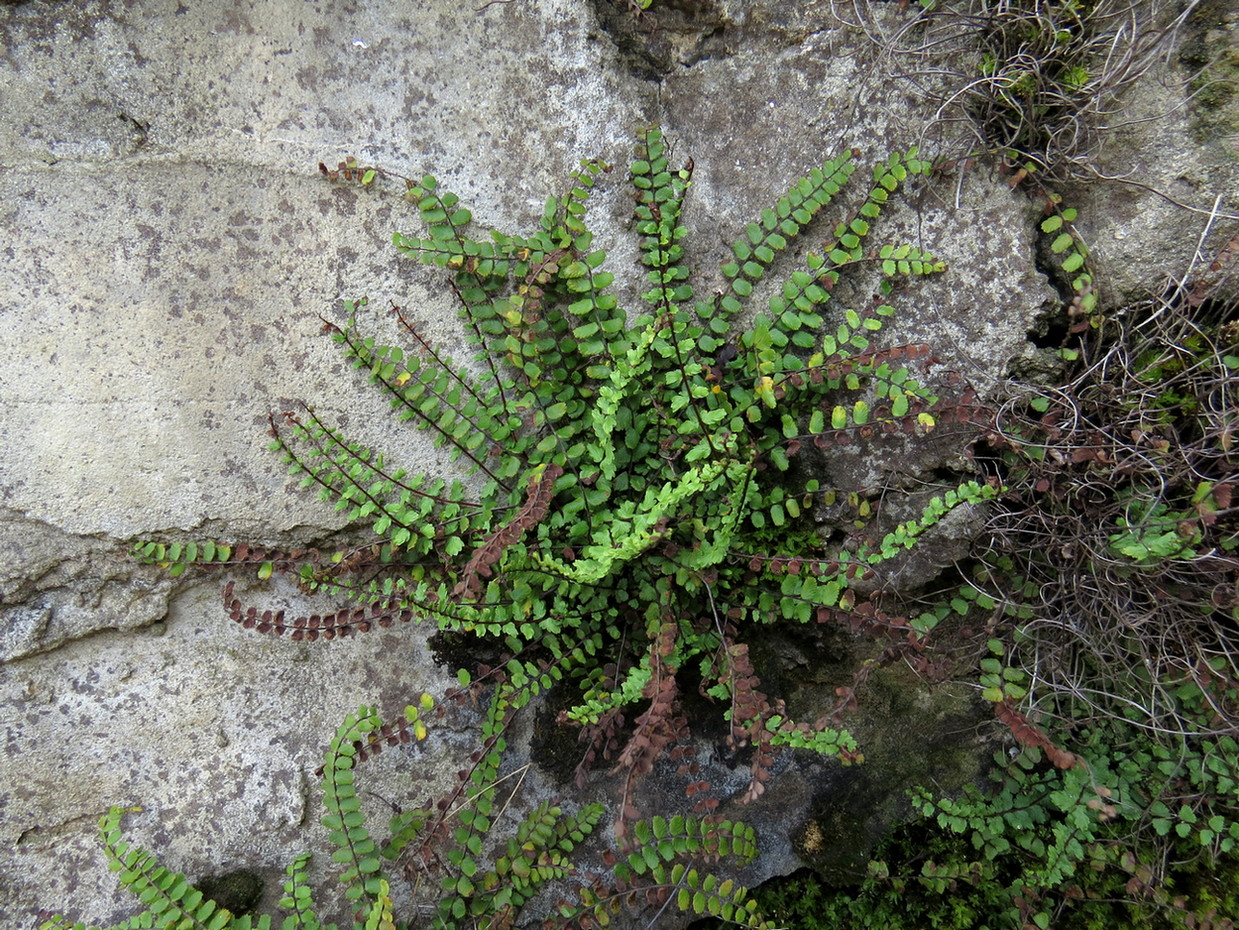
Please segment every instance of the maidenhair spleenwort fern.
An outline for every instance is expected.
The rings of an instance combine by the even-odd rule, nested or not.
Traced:
[[[303,618],[245,606],[226,589],[227,612],[244,625],[305,640],[328,639],[416,618],[432,618],[442,629],[501,639],[512,657],[506,668],[516,704],[566,678],[576,682],[581,697],[562,718],[582,728],[588,759],[613,758],[634,777],[685,736],[679,689],[688,680],[721,703],[733,745],[756,746],[748,799],[761,794],[774,748],[787,743],[856,759],[855,740],[831,717],[809,724],[789,721],[781,702],[762,693],[744,641],[769,623],[839,623],[889,639],[903,652],[920,650],[938,615],[894,617],[854,584],[909,547],[950,509],[990,498],[997,489],[969,481],[932,502],[923,515],[883,535],[861,528],[848,546],[827,546],[812,514],[829,490],[810,477],[814,456],[895,433],[923,433],[948,420],[967,422],[972,395],[941,402],[923,379],[930,352],[923,344],[879,348],[871,341],[895,310],[885,301],[902,278],[943,271],[944,263],[906,243],[872,245],[870,231],[901,187],[933,169],[913,148],[874,165],[867,195],[854,215],[836,224],[828,242],[772,288],[766,279],[854,174],[859,152],[845,152],[798,180],[736,238],[713,293],[700,293],[685,258],[681,209],[692,184],[693,164],[673,169],[659,129],[640,131],[629,176],[636,196],[635,224],[646,281],[644,313],[621,308],[585,220],[591,191],[608,166],[587,160],[561,196],[548,199],[538,228],[528,235],[471,235],[471,213],[431,177],[403,180],[427,230],[425,237],[394,235],[399,253],[446,270],[476,359],[459,365],[423,335],[412,312],[393,308],[411,348],[380,345],[364,331],[367,300],[348,301],[346,321],[324,326],[346,355],[389,400],[396,418],[428,433],[482,479],[476,495],[462,483],[407,471],[346,437],[308,408],[270,419],[274,448],[307,488],[374,531],[374,543],[336,554],[280,553],[215,543],[139,543],[137,555],[180,572],[188,565],[257,564],[260,577],[293,572],[306,590],[346,597],[364,606]],[[855,266],[881,272],[880,293],[867,306],[832,309],[831,291]],[[349,162],[327,176],[369,184],[390,174]],[[750,306],[766,290],[764,311]]]
[[[435,702],[426,694],[396,724],[384,724],[373,707],[364,707],[346,717],[327,751],[321,773],[326,827],[356,930],[496,930],[513,926],[526,904],[553,882],[571,891],[557,901],[544,899],[545,929],[607,927],[613,914],[674,906],[689,915],[713,915],[755,930],[768,929],[744,887],[707,871],[706,864],[726,858],[747,864],[757,853],[752,828],[719,818],[657,817],[632,824],[632,840],[624,853],[608,852],[602,858],[612,874],[606,879],[580,876],[572,854],[592,833],[605,810],[601,804],[589,804],[572,816],[545,800],[513,824],[515,815],[495,799],[506,778],[500,776],[505,730],[514,712],[512,685],[502,681],[491,697],[482,734],[482,748],[444,796],[422,808],[398,811],[391,819],[385,844],[371,836],[356,783],[358,765],[387,746],[420,741],[428,735],[425,719]],[[101,819],[100,830],[109,867],[144,906],[144,911],[108,930],[267,930],[276,925],[270,916],[235,915],[205,896],[184,877],[160,865],[152,854],[123,840],[120,821],[127,811],[115,806]],[[321,923],[307,875],[309,854],[301,854],[289,865],[281,901],[283,930],[336,930],[336,925]],[[397,917],[392,888],[412,880],[414,901],[423,880],[437,883],[441,894],[432,910],[414,917]],[[87,925],[51,916],[40,930],[88,930]]]

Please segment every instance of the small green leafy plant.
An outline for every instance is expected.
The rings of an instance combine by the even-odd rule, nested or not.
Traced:
[[[1176,34],[1194,6],[1161,2],[1138,4],[1125,0],[996,0],[980,4],[941,0],[923,1],[908,16],[917,22],[883,37],[884,52],[904,55],[915,62],[951,42],[961,66],[952,73],[950,63],[938,57],[935,69],[952,77],[936,99],[943,115],[956,107],[971,122],[979,152],[996,155],[1025,170],[1036,170],[1058,178],[1088,176],[1096,140],[1123,120],[1124,94],[1177,47]]]
[[[955,797],[940,797],[921,787],[912,792],[915,816],[887,837],[853,888],[831,889],[802,874],[754,890],[769,919],[792,930],[837,930],[857,926],[879,926],[899,930],[930,926],[955,930],[1081,927],[1091,930],[1177,928],[1232,930],[1238,905],[1239,829],[1239,746],[1232,737],[1186,741],[1180,748],[1162,745],[1131,729],[1121,733],[1109,726],[1075,733],[1082,750],[1078,763],[1067,769],[1047,766],[1039,749],[1027,749],[1013,757],[998,752],[986,783]]]
[[[1207,730],[1224,733],[1239,721],[1233,701],[1239,669],[1235,621],[1239,618],[1239,529],[1234,512],[1237,343],[1239,329],[1227,320],[1225,307],[1207,310],[1207,277],[1158,305],[1107,318],[1089,312],[1080,295],[1094,293],[1088,265],[1076,265],[1073,308],[1081,308],[1068,334],[1077,337],[1067,384],[1011,402],[993,442],[1002,451],[1009,492],[997,511],[994,544],[973,577],[1002,609],[1001,650],[1009,674],[1027,673],[1015,702],[1032,716],[1049,715],[1065,730],[1071,720],[1106,715],[1130,725],[1140,717],[1147,728],[1171,738],[1195,733],[1200,720],[1183,718],[1178,693],[1185,688],[1206,691],[1216,710]],[[1233,244],[1228,243],[1210,271],[1220,270]],[[1046,233],[1063,238],[1056,223]]]
[[[984,612],[987,636],[979,663],[981,692],[1015,741],[1010,751],[996,754],[988,782],[947,798],[922,788],[912,793],[917,817],[890,835],[855,889],[804,896],[786,888],[757,891],[769,914],[793,927],[947,927],[1232,928],[1239,909],[1239,744],[1234,739],[1239,712],[1236,580],[1233,449],[1236,333],[1225,307],[1208,306],[1208,279],[1198,280],[1148,314],[1099,316],[1084,244],[1064,231],[1076,216],[1048,197],[1043,231],[1061,256],[1073,290],[1069,381],[1056,389],[1010,399],[991,441],[1002,451],[1007,492],[992,513],[991,544],[957,596]],[[1230,242],[1210,271],[1224,267]]]

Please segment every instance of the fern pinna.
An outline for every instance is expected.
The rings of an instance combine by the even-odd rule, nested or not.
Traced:
[[[500,638],[513,657],[505,669],[521,701],[567,677],[578,683],[581,697],[562,718],[582,728],[588,759],[611,758],[631,777],[643,773],[685,733],[679,695],[689,677],[723,706],[733,744],[756,746],[748,798],[759,796],[774,749],[787,744],[852,758],[857,744],[833,717],[802,725],[788,719],[780,701],[763,693],[744,641],[765,623],[839,622],[889,638],[902,650],[919,650],[933,618],[896,618],[854,587],[954,507],[988,498],[995,489],[970,481],[936,499],[921,517],[875,540],[860,532],[848,547],[827,548],[812,515],[826,489],[791,466],[797,454],[932,428],[945,417],[964,418],[966,402],[939,403],[921,375],[929,349],[919,345],[877,348],[870,342],[894,310],[885,300],[899,277],[939,272],[945,264],[908,244],[870,246],[870,228],[905,181],[933,170],[915,151],[893,155],[874,166],[870,192],[854,216],[836,225],[829,242],[772,290],[764,313],[747,310],[782,253],[801,236],[853,175],[859,153],[845,152],[796,182],[736,239],[713,294],[698,293],[685,259],[681,209],[692,184],[693,165],[672,169],[660,130],[641,131],[629,175],[636,195],[635,223],[646,280],[644,313],[622,309],[585,219],[591,191],[608,166],[586,161],[561,196],[548,199],[538,228],[529,235],[470,235],[471,213],[430,177],[404,182],[427,230],[424,238],[395,234],[398,252],[447,271],[475,357],[471,365],[459,365],[421,333],[411,313],[393,308],[411,347],[382,346],[365,332],[366,299],[348,303],[344,324],[327,323],[324,331],[390,401],[397,418],[429,433],[482,480],[476,496],[462,483],[409,472],[346,437],[309,409],[271,419],[273,445],[303,484],[374,530],[374,543],[328,556],[196,545],[139,544],[138,555],[181,571],[187,563],[257,562],[261,576],[294,571],[307,590],[345,596],[365,606],[297,619],[244,606],[227,591],[226,608],[239,623],[300,639],[330,638],[414,618],[433,618],[444,629]],[[855,264],[882,271],[881,297],[826,316],[835,283]],[[349,161],[328,176],[369,183],[387,174]]]

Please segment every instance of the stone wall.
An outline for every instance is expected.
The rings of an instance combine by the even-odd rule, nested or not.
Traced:
[[[143,807],[126,819],[134,838],[195,879],[244,868],[268,878],[267,900],[293,853],[322,846],[313,773],[338,720],[362,702],[394,711],[422,690],[440,694],[453,678],[426,649],[427,629],[407,628],[314,647],[260,637],[229,623],[219,606],[219,577],[168,579],[125,558],[131,537],[210,537],[307,544],[340,530],[339,517],[291,487],[266,445],[266,417],[305,400],[351,435],[396,450],[411,467],[449,469],[429,443],[391,429],[382,400],[367,395],[317,331],[348,296],[400,302],[446,347],[462,344],[450,296],[435,273],[394,257],[391,230],[414,231],[415,217],[398,196],[326,183],[316,168],[350,154],[412,176],[429,170],[470,205],[479,226],[527,230],[582,156],[625,165],[634,126],[658,120],[697,173],[687,220],[701,267],[716,267],[735,231],[802,173],[845,146],[874,156],[912,143],[953,158],[965,153],[970,135],[938,109],[951,76],[915,84],[898,76],[935,70],[925,59],[911,69],[876,40],[918,28],[902,3],[662,2],[642,20],[614,0],[509,0],[480,7],[443,0],[308,3],[301,0],[32,0],[0,6],[0,217],[5,243],[0,278],[0,687],[6,743],[0,766],[0,925],[25,927],[44,906],[106,925],[134,910],[103,865],[94,825],[112,803]],[[900,318],[900,334],[924,342],[985,388],[1034,351],[1027,337],[1057,298],[1036,263],[1037,207],[980,160],[893,213],[889,230],[948,259],[952,271],[919,291]],[[1077,187],[1083,222],[1117,298],[1185,273],[1212,210],[1211,242],[1238,212],[1234,131],[1184,103],[1183,75],[1173,56],[1132,93],[1132,122],[1098,154],[1100,172],[1140,181]],[[745,815],[760,824],[767,857],[749,879],[789,870],[809,854],[796,836],[822,810],[853,796],[889,816],[899,804],[811,760]],[[375,789],[421,799],[472,745],[462,730],[374,769]],[[598,238],[639,293],[620,171],[596,196]],[[891,759],[933,755],[925,724],[892,741],[873,717],[865,727]],[[922,704],[923,720],[956,726],[967,717],[965,688],[943,705]],[[957,69],[968,48],[945,46],[937,54]],[[541,773],[534,790],[562,790]]]

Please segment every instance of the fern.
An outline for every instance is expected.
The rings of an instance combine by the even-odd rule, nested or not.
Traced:
[[[262,553],[258,574],[293,573],[307,590],[353,599],[369,607],[291,620],[225,598],[229,615],[249,627],[304,638],[331,638],[414,617],[432,618],[441,628],[501,639],[515,655],[508,667],[516,705],[561,680],[575,679],[582,697],[564,718],[613,743],[621,714],[636,722],[617,757],[637,775],[682,735],[677,678],[686,667],[704,671],[708,692],[727,705],[734,736],[763,746],[749,792],[754,797],[776,742],[830,753],[856,753],[853,739],[837,727],[769,726],[778,705],[761,693],[755,670],[735,665],[746,637],[770,622],[837,623],[874,632],[897,630],[909,650],[920,649],[931,625],[889,616],[851,584],[909,547],[951,508],[985,502],[996,489],[969,481],[873,545],[859,526],[855,546],[829,548],[814,528],[812,512],[823,490],[791,468],[796,456],[969,420],[971,396],[943,403],[923,379],[928,347],[872,344],[895,309],[886,301],[903,279],[943,271],[945,263],[909,244],[873,245],[871,232],[903,185],[934,170],[913,148],[874,164],[867,196],[855,214],[837,223],[828,242],[772,288],[765,311],[752,307],[760,291],[855,174],[860,152],[844,152],[795,182],[736,239],[718,274],[722,290],[700,294],[685,259],[682,209],[693,185],[693,162],[674,168],[660,130],[640,131],[629,173],[636,199],[634,221],[646,281],[645,312],[626,312],[610,289],[614,279],[586,224],[591,193],[610,166],[587,160],[529,234],[471,235],[471,212],[430,176],[403,179],[407,196],[421,214],[424,236],[394,235],[399,253],[448,272],[474,359],[461,365],[432,343],[401,307],[393,311],[411,347],[382,346],[366,333],[367,300],[350,301],[344,323],[324,326],[353,365],[387,396],[397,418],[428,434],[481,480],[476,496],[465,485],[395,468],[382,454],[352,441],[308,410],[272,418],[273,447],[305,487],[374,532],[374,543],[328,557]],[[257,561],[248,548],[144,542],[135,554],[171,568]],[[866,307],[831,310],[831,292],[843,275],[858,265],[881,273],[880,295]],[[349,161],[328,177],[368,184],[394,175]],[[617,652],[622,674],[604,671]]]
[[[306,868],[310,859],[310,854],[304,853],[295,858],[288,867],[287,874],[288,878],[284,885],[284,895],[280,901],[280,906],[290,911],[282,925],[282,930],[335,930],[335,924],[323,925],[318,920],[314,908],[312,893],[308,880]]]
[[[752,829],[742,824],[721,820],[677,816],[633,823],[633,850],[624,857],[608,856],[615,878],[613,883],[596,882],[591,888],[581,890],[579,903],[560,902],[559,917],[583,928],[609,926],[612,915],[641,903],[662,909],[673,903],[684,915],[712,916],[737,925],[763,930],[771,926],[761,915],[745,887],[730,879],[721,880],[711,872],[703,872],[682,861],[691,856],[714,860],[731,857],[746,865],[758,854]]]

